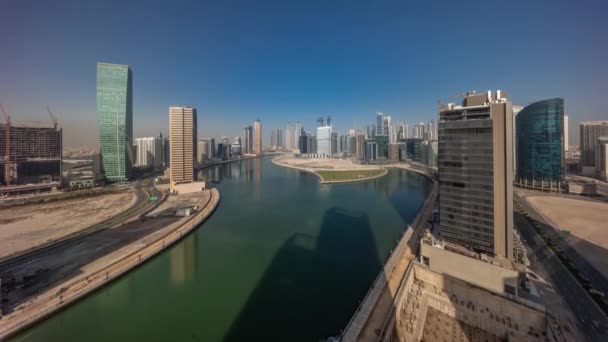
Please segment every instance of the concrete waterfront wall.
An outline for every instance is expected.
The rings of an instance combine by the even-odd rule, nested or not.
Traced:
[[[200,225],[213,213],[220,201],[220,192],[213,187],[209,200],[201,211],[191,217],[176,229],[159,238],[140,249],[130,253],[95,271],[83,274],[61,285],[61,290],[57,293],[50,290],[34,299],[25,307],[20,309],[14,314],[4,317],[0,323],[0,341],[11,336],[58,311],[74,303],[124,275],[129,271],[144,263],[181,239]]]
[[[407,230],[392,253],[365,296],[357,309],[343,331],[341,337],[341,341],[356,341],[369,318],[383,291],[387,290],[387,281],[392,276],[400,277],[402,282],[407,272],[407,268],[403,274],[397,274],[393,275],[393,271],[398,263],[404,258],[408,247],[408,242],[412,237],[417,238],[423,227],[428,219],[436,202],[438,193],[438,184],[431,174],[421,170],[410,168],[406,165],[392,165],[390,166],[404,169],[421,174],[431,180],[434,184],[433,188],[411,225],[412,229]],[[394,314],[394,307],[391,307],[384,321],[384,327],[390,323],[391,316]],[[393,298],[398,300],[398,297]]]

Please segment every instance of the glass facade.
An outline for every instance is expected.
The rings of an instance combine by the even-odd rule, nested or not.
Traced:
[[[126,65],[120,65],[104,63],[97,63],[97,110],[99,129],[99,135],[103,164],[106,180],[110,182],[120,182],[128,180],[132,175],[133,153],[132,95],[132,74],[130,68]]]
[[[517,168],[516,182],[527,186],[538,187],[560,187],[564,179],[565,166],[564,155],[564,133],[563,129],[564,111],[564,100],[560,98],[555,98],[537,102],[527,106],[518,113],[516,120]]]

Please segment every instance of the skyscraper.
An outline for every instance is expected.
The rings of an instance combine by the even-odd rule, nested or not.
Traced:
[[[297,121],[296,123],[294,137],[294,141],[293,148],[299,148],[300,142],[300,136],[302,135],[303,129],[302,125],[300,121]]]
[[[252,131],[253,129],[251,125],[250,125],[243,127],[243,136],[242,153],[245,154],[251,154],[253,150],[253,133]]]
[[[461,107],[451,104],[444,105],[440,108],[438,166],[439,170],[439,202],[441,235],[444,240],[465,246],[478,252],[509,259],[513,259],[513,249],[512,150],[512,107],[504,92],[498,91],[497,93],[467,94]]]
[[[389,115],[383,117],[383,122],[382,133],[378,133],[378,134],[385,135],[389,135],[389,130],[391,126],[391,116],[387,116]]]
[[[162,137],[144,137],[142,138],[136,138],[135,141],[136,151],[135,155],[137,156],[135,165],[140,166],[152,166],[159,169],[162,165]]]
[[[331,141],[332,131],[332,126],[321,126],[317,127],[316,148],[316,153],[324,156],[331,157],[332,155]]]
[[[383,119],[383,113],[377,113],[376,116],[376,134],[384,134],[383,131],[384,120]],[[371,134],[368,134],[368,138],[370,135]]]
[[[561,189],[565,174],[564,131],[564,100],[560,98],[555,98],[532,103],[518,113],[516,120],[516,136],[517,154],[516,181],[521,184],[536,187]]]
[[[595,168],[595,150],[598,138],[601,137],[608,136],[608,121],[588,121],[580,123],[580,151],[581,165],[583,168],[583,172],[586,172],[585,168],[589,168],[593,173]]]
[[[292,122],[288,122],[285,133],[285,148],[290,149],[294,148],[293,147],[293,138],[292,134],[293,134],[291,123]]]
[[[97,66],[97,110],[99,129],[99,137],[103,164],[106,180],[110,182],[123,182],[132,177],[133,155],[132,92],[132,73],[129,66],[99,62]]]
[[[261,155],[262,153],[262,126],[259,118],[255,121],[254,126],[254,134],[253,149],[253,153],[257,155]]]
[[[171,186],[178,183],[191,182],[194,180],[194,162],[197,156],[196,155],[197,110],[191,107],[169,107],[169,114],[170,136],[170,178]]]

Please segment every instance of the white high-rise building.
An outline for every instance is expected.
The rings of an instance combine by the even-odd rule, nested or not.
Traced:
[[[288,149],[293,149],[293,140],[292,133],[293,133],[292,129],[291,122],[288,122],[285,133],[285,145],[284,147]]]
[[[389,115],[383,117],[383,123],[382,134],[384,135],[388,135],[390,134],[391,120],[391,116],[387,116]]]
[[[321,126],[317,128],[317,138],[316,136],[317,144],[317,154],[324,156],[331,157],[331,144],[332,126]]]
[[[405,139],[404,140],[409,138],[409,125],[405,123],[402,123],[401,126],[401,139]]]
[[[300,121],[297,121],[296,124],[295,128],[294,135],[293,134],[294,140],[293,145],[295,149],[299,149],[300,148],[299,144],[300,142],[300,138],[302,134],[302,125]]]
[[[400,127],[397,125],[391,125],[393,126],[389,126],[389,142],[390,144],[394,144],[398,141],[399,135],[399,131]]]
[[[152,167],[158,168],[162,166],[162,142],[161,138],[157,137],[145,137],[141,138],[135,138],[136,154],[136,166],[145,167],[154,166]]]
[[[565,112],[564,114],[563,120],[564,124],[563,130],[564,134],[564,151],[569,151],[569,133],[568,116]]]

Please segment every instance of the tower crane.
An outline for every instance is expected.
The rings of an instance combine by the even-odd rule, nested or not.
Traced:
[[[5,123],[6,144],[5,145],[6,150],[5,153],[5,162],[4,164],[5,168],[4,173],[5,171],[5,182],[7,187],[10,187],[10,130],[11,123],[10,119],[10,115],[8,115],[0,103],[0,109],[2,113]]]
[[[51,111],[49,106],[47,104],[46,110],[47,108],[47,112],[48,112],[51,119],[52,120],[54,129],[57,129],[58,123],[58,121],[56,117]]]

